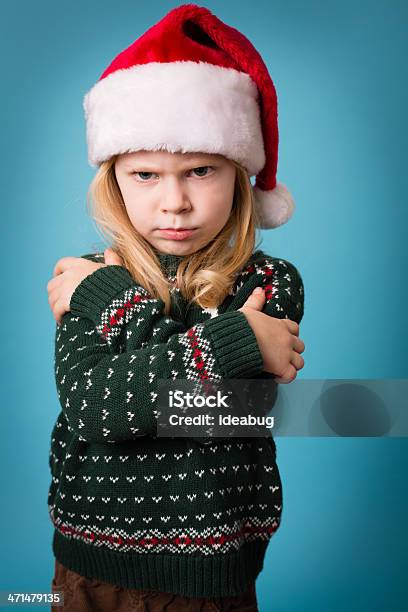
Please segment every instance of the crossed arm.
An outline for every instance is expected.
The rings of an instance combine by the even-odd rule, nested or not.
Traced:
[[[185,325],[163,314],[164,302],[150,296],[144,287],[137,284],[124,267],[116,265],[101,267],[79,284],[71,298],[71,310],[63,316],[61,326],[56,328],[55,349],[55,380],[62,409],[70,426],[84,441],[113,442],[132,439],[142,435],[157,435],[157,392],[159,379],[220,380],[224,378],[253,378],[263,372],[263,360],[254,334],[244,314],[236,310],[245,300],[242,291],[237,291],[228,311],[187,329]],[[276,268],[272,283],[263,283],[268,296],[263,311],[272,316],[294,318],[300,320],[303,314],[303,286],[296,275],[296,268],[280,259],[278,274]],[[260,284],[258,275],[251,275],[246,282]],[[127,338],[124,347],[120,342],[125,334]]]

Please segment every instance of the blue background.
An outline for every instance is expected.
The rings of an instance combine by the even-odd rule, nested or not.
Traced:
[[[204,2],[220,19],[242,31],[262,53],[278,93],[280,141],[278,180],[289,187],[298,206],[291,221],[280,228],[262,232],[262,248],[271,255],[286,258],[298,267],[305,285],[305,312],[300,335],[305,343],[305,366],[297,378],[407,378],[406,335],[407,272],[407,107],[408,4],[394,1],[243,1]],[[0,42],[2,65],[2,178],[3,344],[1,432],[1,517],[0,590],[49,592],[55,562],[51,548],[52,526],[46,509],[49,480],[48,456],[51,430],[60,408],[52,374],[55,322],[50,309],[46,287],[57,259],[98,249],[103,244],[86,212],[86,192],[95,171],[88,165],[82,99],[114,57],[179,3],[160,1],[14,1],[3,5]],[[406,608],[407,531],[406,438],[277,438],[278,461],[284,488],[284,508],[281,527],[272,539],[257,587],[260,611],[398,611]]]

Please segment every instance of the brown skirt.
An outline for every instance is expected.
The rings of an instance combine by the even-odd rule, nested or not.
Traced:
[[[88,579],[67,568],[55,559],[55,574],[52,580],[52,592],[62,591],[64,595],[64,606],[51,606],[51,612],[197,612],[235,611],[240,612],[258,612],[255,584],[255,581],[248,591],[237,596],[229,597],[191,598],[165,592],[134,589],[127,589],[94,579]]]

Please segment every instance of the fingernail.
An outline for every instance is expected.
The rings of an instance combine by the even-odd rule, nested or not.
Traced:
[[[259,293],[263,292],[263,289],[260,287],[256,287],[254,291],[254,292]]]

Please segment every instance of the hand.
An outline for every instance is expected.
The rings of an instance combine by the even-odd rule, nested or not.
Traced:
[[[109,248],[104,251],[104,259],[105,263],[96,263],[84,258],[70,257],[64,257],[59,260],[55,266],[52,279],[47,283],[48,300],[55,319],[60,326],[61,319],[64,314],[70,310],[70,301],[73,294],[78,285],[89,275],[99,268],[109,265],[123,265],[122,258]]]
[[[306,349],[304,343],[299,337],[299,324],[289,319],[281,319],[273,317],[261,312],[264,305],[265,297],[264,290],[258,293],[254,290],[245,303],[239,310],[244,313],[255,334],[264,362],[264,371],[275,374],[274,379],[280,383],[290,383],[296,378],[297,371],[304,367],[304,361],[300,354]]]

